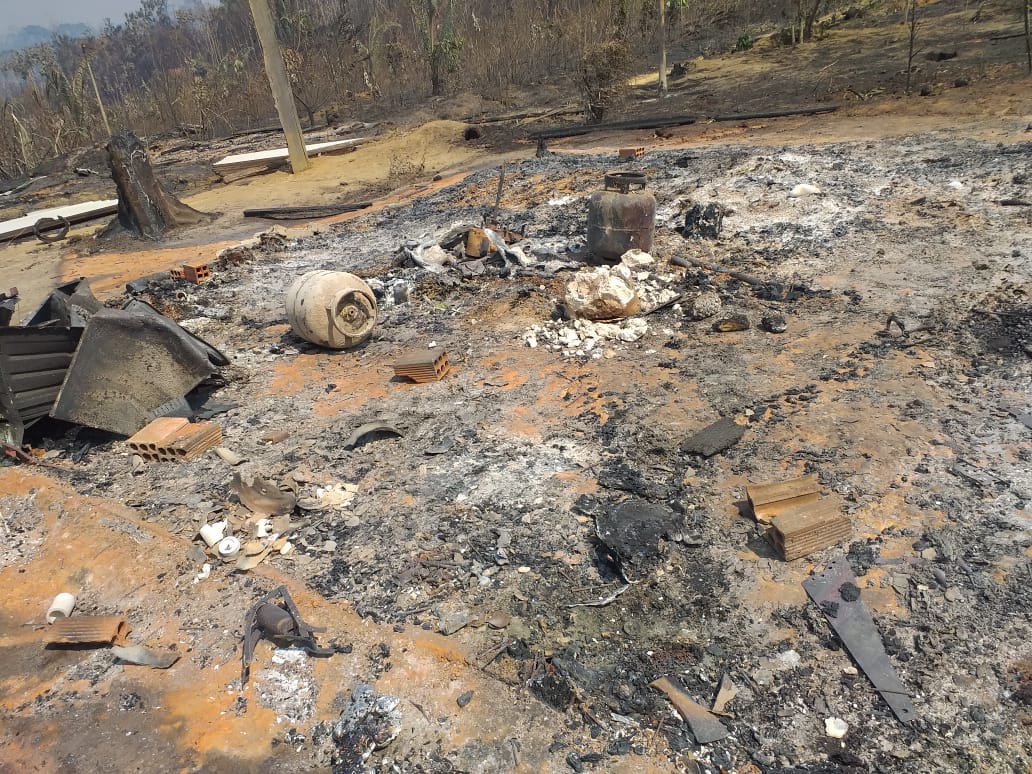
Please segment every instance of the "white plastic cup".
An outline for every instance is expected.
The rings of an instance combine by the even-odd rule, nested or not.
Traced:
[[[71,613],[75,605],[76,597],[70,593],[62,592],[57,595],[52,602],[47,612],[47,624],[53,624],[58,618],[67,618]]]
[[[218,552],[221,558],[226,559],[231,559],[236,557],[240,552],[241,548],[241,544],[239,539],[233,536],[222,538],[218,545]]]

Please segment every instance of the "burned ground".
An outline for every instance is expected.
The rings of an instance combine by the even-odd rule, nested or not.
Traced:
[[[402,704],[405,725],[398,739],[363,764],[374,770],[441,771],[541,770],[834,771],[1026,771],[1030,763],[1028,699],[1031,476],[1029,430],[1008,411],[1028,412],[1032,389],[1028,209],[999,202],[1029,195],[1021,178],[1032,144],[995,145],[941,133],[907,136],[894,144],[844,143],[805,147],[696,148],[649,153],[641,163],[660,204],[653,281],[688,295],[704,288],[719,293],[725,313],[745,313],[754,321],[747,332],[719,333],[673,306],[646,316],[649,332],[638,341],[526,345],[531,326],[560,325],[565,268],[582,247],[585,200],[613,160],[605,155],[556,154],[508,167],[497,220],[525,234],[526,265],[487,265],[472,278],[395,266],[399,247],[435,242],[455,226],[478,223],[494,200],[499,172],[490,169],[404,205],[359,217],[221,269],[213,281],[188,291],[159,282],[144,297],[233,358],[216,396],[240,404],[217,420],[247,469],[292,484],[303,498],[340,481],[359,487],[349,507],[302,512],[295,554],[271,560],[280,574],[332,601],[320,611],[354,608],[349,631],[331,633],[355,644],[348,683],[320,685],[328,669],[260,651],[251,701],[288,720],[259,744],[269,769],[334,765],[332,723],[358,683],[386,680],[414,655],[389,643],[419,630],[442,631],[509,707],[458,736],[446,721],[455,704]],[[215,681],[233,691],[240,610],[272,584],[216,567],[210,579],[193,584],[200,560],[187,544],[207,517],[240,510],[228,485],[234,470],[214,457],[173,465],[133,466],[122,441],[74,430],[34,442],[67,453],[48,462],[79,494],[133,507],[141,526],[107,515],[126,540],[146,544],[152,524],[182,538],[158,581],[193,670],[229,669]],[[918,718],[909,728],[897,722],[799,585],[814,567],[842,552],[848,556],[897,672],[914,697]],[[746,483],[814,472],[855,525],[850,543],[792,563],[779,560],[744,504]],[[373,339],[356,351],[327,353],[292,336],[282,298],[297,274],[321,268],[355,271],[381,291],[381,314]],[[649,563],[627,567],[596,535],[596,518],[632,498],[665,505],[672,516]],[[650,682],[668,674],[704,704],[726,673],[739,689],[724,721],[733,735],[701,749]],[[132,686],[107,659],[63,654],[53,688],[4,711],[24,730],[76,698],[59,687],[77,680]],[[415,386],[392,377],[391,364],[402,353],[433,344],[446,348],[455,368],[443,381]],[[724,415],[747,426],[741,442],[707,460],[680,452],[684,439]],[[33,499],[7,498],[16,538],[2,554],[6,574],[30,560],[46,522],[25,523]],[[726,211],[720,240],[685,240],[678,232],[690,204],[719,202]],[[770,280],[760,289],[714,273],[668,265],[678,255],[694,256]],[[344,442],[357,426],[383,420],[404,434],[344,450]],[[218,750],[171,754],[165,767],[229,765]],[[144,623],[155,615],[134,588],[124,613]],[[824,736],[824,719],[835,715],[849,724],[845,745]],[[755,322],[773,310],[787,317],[786,333],[766,333]],[[796,184],[819,185],[821,194],[792,198]],[[394,304],[396,285],[411,285],[410,301]],[[278,444],[259,439],[285,430]]]

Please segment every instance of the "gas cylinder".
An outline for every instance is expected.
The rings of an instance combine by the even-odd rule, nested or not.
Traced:
[[[645,191],[646,177],[644,173],[636,172],[615,171],[606,173],[604,180],[605,189],[590,195],[588,210],[587,245],[592,255],[605,260],[618,261],[625,252],[634,248],[647,252],[651,251],[655,231],[656,201],[652,194]]]
[[[286,298],[287,318],[294,332],[310,342],[332,349],[347,349],[357,346],[369,337],[376,323],[377,307],[374,294],[367,284],[358,277],[350,273],[329,271],[313,271],[300,276],[289,289]]]

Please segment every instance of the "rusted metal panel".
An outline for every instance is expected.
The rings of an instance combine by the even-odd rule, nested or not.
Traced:
[[[860,596],[860,591],[846,557],[838,557],[829,563],[823,571],[816,572],[803,583],[806,592],[825,615],[830,625],[856,663],[864,672],[900,721],[907,724],[915,718],[916,711],[909,695],[893,668],[885,649],[881,636]]]
[[[85,644],[89,643],[108,644],[120,644],[125,642],[131,628],[123,616],[75,616],[56,621],[47,631],[45,642],[52,644]]]

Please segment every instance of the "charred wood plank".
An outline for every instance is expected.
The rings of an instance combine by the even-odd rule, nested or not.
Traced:
[[[244,217],[253,217],[273,219],[301,219],[329,217],[350,212],[366,209],[372,206],[372,200],[359,202],[322,205],[287,207],[259,208],[246,209],[242,212]]]
[[[712,116],[694,115],[679,115],[586,125],[565,127],[533,133],[528,136],[531,140],[544,140],[585,135],[592,133],[606,131],[641,130],[683,126],[705,121],[727,122],[766,119],[784,117],[817,115],[834,112],[839,109],[839,105],[823,105],[792,109],[740,114],[729,114]]]

